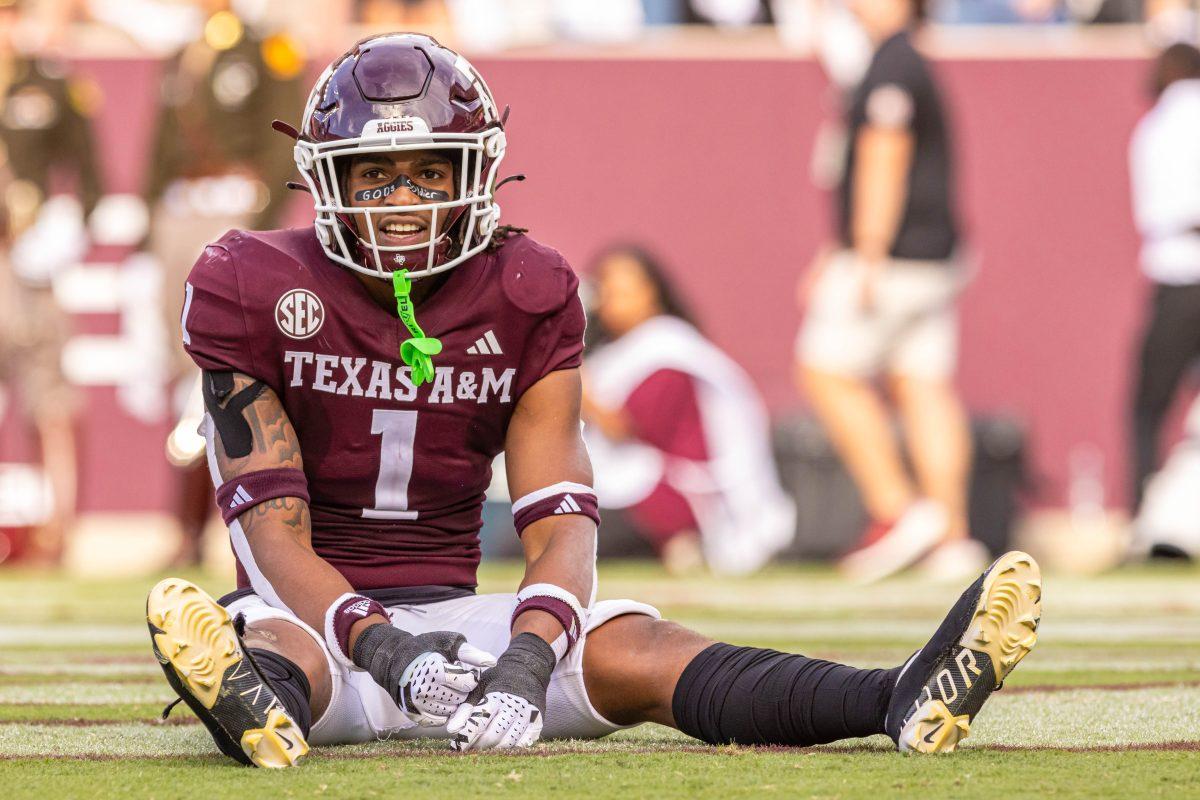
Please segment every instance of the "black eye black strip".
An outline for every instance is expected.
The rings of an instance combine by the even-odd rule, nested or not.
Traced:
[[[408,175],[400,174],[391,182],[387,185],[375,188],[362,190],[354,193],[354,201],[365,202],[379,201],[385,199],[401,187],[406,188],[419,198],[429,202],[444,202],[452,199],[449,193],[424,187],[413,181]]]

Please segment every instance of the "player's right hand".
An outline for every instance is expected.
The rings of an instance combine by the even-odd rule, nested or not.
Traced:
[[[383,623],[368,628],[360,634],[354,648],[354,661],[368,671],[379,685],[388,691],[400,710],[416,726],[442,726],[477,686],[482,671],[496,664],[496,657],[469,644],[462,635],[452,631],[439,631],[413,635]]]
[[[550,646],[534,633],[523,633],[515,637],[496,665],[483,673],[478,686],[467,701],[462,704],[449,719],[446,730],[452,735],[451,748],[458,751],[473,751],[529,747],[535,743],[541,735],[547,702],[547,689],[558,658]]]

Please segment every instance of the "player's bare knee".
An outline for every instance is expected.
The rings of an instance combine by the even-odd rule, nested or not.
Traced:
[[[243,641],[248,648],[264,649],[283,656],[300,668],[308,681],[311,692],[310,703],[313,713],[313,719],[318,719],[327,706],[332,692],[332,679],[326,655],[310,635],[304,629],[288,621],[277,619],[267,619],[248,624],[244,630]]]
[[[671,704],[675,686],[684,669],[697,654],[713,641],[676,623],[639,614],[629,614],[610,620],[588,634],[583,658],[585,687],[593,706],[607,719],[621,725],[654,722],[672,725]]]

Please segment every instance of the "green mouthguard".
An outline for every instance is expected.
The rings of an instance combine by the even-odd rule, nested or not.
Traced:
[[[411,283],[407,277],[408,270],[402,269],[392,273],[393,287],[397,303],[397,313],[412,337],[401,343],[400,356],[404,363],[411,368],[413,384],[419,386],[433,379],[435,373],[431,357],[442,352],[442,343],[436,338],[426,337],[416,320],[412,302],[410,297]]]

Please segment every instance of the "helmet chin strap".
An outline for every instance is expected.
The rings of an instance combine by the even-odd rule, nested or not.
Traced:
[[[398,314],[412,337],[401,343],[400,352],[401,359],[411,370],[414,385],[419,386],[433,379],[435,373],[431,357],[442,352],[442,344],[437,338],[427,337],[417,322],[410,295],[412,282],[407,278],[408,269],[401,269],[392,273],[394,295],[396,296]]]

